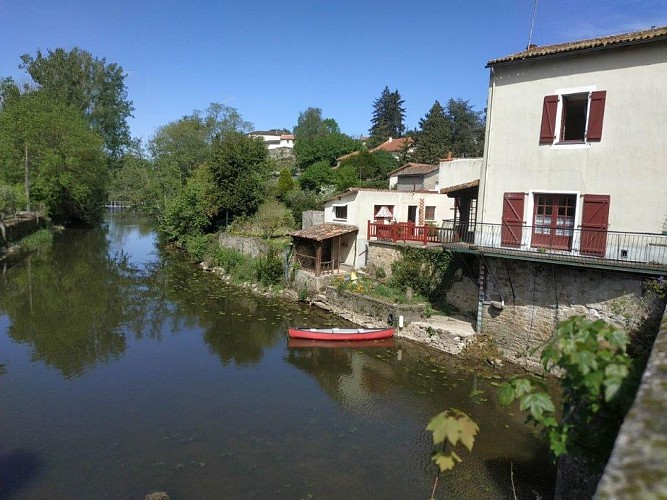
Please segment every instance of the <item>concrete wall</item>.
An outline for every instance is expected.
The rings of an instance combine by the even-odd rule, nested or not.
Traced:
[[[268,252],[269,246],[267,243],[259,238],[243,236],[226,233],[220,233],[218,241],[219,246],[232,249],[241,253],[255,258],[264,255]]]
[[[538,363],[542,348],[554,333],[557,323],[573,315],[583,315],[593,320],[601,319],[631,333],[639,331],[650,321],[654,320],[659,303],[653,296],[644,294],[642,283],[648,276],[619,272],[612,272],[569,266],[555,265],[496,258],[486,258],[484,278],[485,292],[481,320],[481,333],[492,335],[497,346],[507,358],[521,364],[534,365]]]
[[[324,212],[322,211],[309,210],[302,213],[302,225],[301,229],[307,229],[315,225],[320,224],[324,222]]]
[[[577,56],[558,57],[493,67],[490,84],[487,129],[487,150],[480,187],[481,208],[477,218],[479,222],[501,223],[503,192],[527,192],[524,220],[532,225],[533,194],[537,192],[557,192],[577,194],[575,228],[581,225],[581,194],[610,194],[609,231],[660,233],[667,214],[667,177],[667,142],[663,139],[667,126],[667,87],[663,84],[667,73],[667,44],[661,43],[590,52]],[[546,95],[565,94],[578,90],[603,90],[607,92],[601,141],[584,144],[539,145],[539,139],[543,100]]]
[[[667,310],[666,310],[646,368],[634,402],[625,418],[616,440],[615,445],[594,498],[603,499],[636,498],[636,499],[663,498],[667,495],[667,425],[665,425],[665,408],[667,408]]]
[[[482,164],[482,158],[456,158],[452,159],[445,159],[440,161],[438,174],[437,189],[442,189],[448,187],[467,183],[475,180],[480,179]]]

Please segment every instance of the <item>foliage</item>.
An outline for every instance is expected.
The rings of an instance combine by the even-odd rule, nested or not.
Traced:
[[[320,136],[328,135],[334,133],[340,133],[339,127],[334,119],[322,119],[322,109],[310,107],[303,112],[299,113],[297,124],[294,129],[295,138],[299,141],[308,140]]]
[[[552,454],[556,457],[566,454],[585,457],[594,465],[603,466],[611,452],[617,432],[632,401],[638,382],[638,377],[626,352],[629,341],[627,334],[600,320],[593,322],[582,317],[576,316],[563,321],[558,325],[555,337],[542,352],[541,361],[545,371],[559,370],[562,374],[560,381],[563,390],[562,408],[558,412],[551,397],[544,389],[543,384],[533,379],[515,378],[501,386],[498,395],[501,404],[508,405],[515,399],[519,400],[521,410],[528,412],[527,421],[541,427],[544,437],[548,440]]]
[[[95,223],[101,220],[104,205],[107,199],[108,178],[102,140],[89,126],[79,111],[73,107],[62,104],[41,91],[34,91],[6,102],[0,114],[0,182],[15,185],[23,182],[25,171],[25,158],[27,153],[31,181],[30,186],[31,199],[46,205],[55,223]]]
[[[53,234],[51,230],[47,229],[41,229],[27,236],[20,240],[19,246],[22,251],[33,251],[44,248],[50,247],[53,241]]]
[[[86,117],[93,130],[102,137],[106,151],[112,160],[119,159],[125,147],[130,146],[130,133],[127,119],[132,116],[133,107],[132,102],[128,99],[124,73],[122,67],[114,63],[107,63],[105,58],[99,59],[93,57],[89,52],[75,47],[69,51],[59,48],[44,55],[39,49],[34,57],[28,54],[21,56],[22,63],[20,67],[26,71],[44,92],[63,105],[73,107]]]
[[[441,472],[453,469],[456,463],[460,463],[462,460],[458,454],[454,451],[459,442],[471,452],[474,445],[475,438],[479,431],[479,427],[468,415],[461,411],[456,409],[449,409],[437,415],[430,420],[426,430],[432,432],[433,436],[433,442],[435,446],[442,445],[441,449],[433,453],[432,459],[438,466]],[[448,442],[452,449],[447,453],[445,450]]]
[[[333,278],[331,285],[336,287],[340,290],[358,293],[396,303],[409,304],[418,304],[427,302],[426,298],[418,294],[414,294],[409,298],[404,291],[368,277],[360,276],[355,280],[350,279],[350,276]]]
[[[183,237],[179,240],[187,252],[197,261],[203,261],[210,252],[211,246],[215,243],[214,234],[189,233],[182,236]]]
[[[295,142],[294,148],[297,165],[302,171],[317,162],[326,162],[330,167],[335,165],[338,157],[359,149],[361,146],[358,141],[340,132],[335,132],[306,139],[300,139]]]
[[[305,190],[316,191],[320,190],[325,186],[331,185],[335,183],[335,174],[328,162],[324,161],[319,161],[309,166],[301,175],[298,180],[301,188]]]
[[[203,233],[212,225],[213,221],[220,211],[221,203],[219,191],[214,181],[213,174],[207,166],[203,165],[195,171],[193,176],[189,178],[183,190],[167,202],[164,216],[160,222],[160,229],[169,239],[174,240],[186,235],[199,235]]]
[[[296,188],[296,183],[292,177],[291,171],[287,168],[283,168],[280,172],[276,187],[277,195],[280,199],[284,199],[288,193]]]
[[[370,136],[369,145],[376,146],[389,139],[390,137],[395,138],[402,137],[405,131],[404,119],[405,115],[404,101],[397,90],[390,92],[388,87],[385,87],[380,96],[373,103],[373,115],[371,121]]]
[[[236,109],[217,103],[211,103],[205,112],[195,110],[192,114],[160,127],[149,142],[149,149],[153,159],[160,169],[178,173],[180,182],[184,183],[188,176],[200,165],[210,159],[213,141],[229,132],[246,132],[251,128],[251,124],[244,121]]]
[[[402,257],[392,263],[392,275],[389,281],[390,285],[405,292],[408,288],[432,301],[438,301],[444,297],[452,282],[455,269],[451,262],[451,254],[439,249],[428,249],[409,247],[401,247]]]
[[[233,274],[235,270],[243,265],[247,259],[245,255],[232,249],[218,246],[211,257],[211,263],[224,269],[227,274]]]
[[[475,111],[468,101],[461,99],[450,99],[446,106],[446,116],[450,124],[451,140],[449,147],[453,153],[455,157],[481,157],[483,154],[485,127],[485,122],[481,112]]]
[[[283,264],[278,255],[273,251],[269,251],[268,255],[261,257],[259,257],[257,261],[256,274],[257,281],[263,285],[268,286],[279,284],[283,279],[284,270],[283,269]]]
[[[364,150],[342,161],[339,167],[336,171],[336,186],[339,191],[343,191],[353,186],[365,187],[369,181],[381,181],[384,188],[387,184],[387,174],[398,166],[398,161],[389,153],[384,151],[372,152]]]
[[[13,185],[0,184],[0,219],[5,215],[12,215],[17,212],[24,201],[23,199],[22,186],[18,185]]]
[[[294,223],[291,211],[282,203],[275,199],[268,199],[262,203],[254,215],[237,217],[228,229],[235,233],[258,236],[266,239],[270,239],[277,236],[286,236],[289,231],[293,229]]]
[[[319,194],[313,191],[304,191],[300,189],[294,189],[286,194],[284,201],[286,205],[290,210],[293,218],[297,226],[300,226],[302,219],[302,215],[304,211],[313,210],[322,210],[324,205],[322,198]]]
[[[241,215],[250,215],[255,212],[264,197],[269,174],[268,152],[262,140],[258,138],[251,138],[239,132],[229,132],[213,142],[211,169],[220,197],[220,211],[231,218]]]
[[[654,294],[659,298],[664,301],[667,297],[667,281],[662,275],[657,278],[650,278],[643,281],[642,284],[645,291],[650,292]]]
[[[432,164],[437,164],[440,158],[445,158],[451,147],[451,124],[443,108],[437,99],[425,117],[421,119],[419,123],[420,131],[418,134],[413,155],[413,160],[417,162]]]

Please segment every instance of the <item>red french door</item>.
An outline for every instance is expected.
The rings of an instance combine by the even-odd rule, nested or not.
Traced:
[[[572,246],[572,241],[575,217],[576,195],[546,194],[535,194],[534,203],[533,225],[531,247],[561,250],[570,250]]]

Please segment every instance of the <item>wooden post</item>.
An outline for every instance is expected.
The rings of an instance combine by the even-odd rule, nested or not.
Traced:
[[[322,247],[322,242],[318,240],[317,245],[315,259],[315,276],[318,277],[320,276],[321,267]]]

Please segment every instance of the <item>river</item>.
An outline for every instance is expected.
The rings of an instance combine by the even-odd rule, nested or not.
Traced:
[[[401,340],[390,347],[350,348],[289,348],[286,334],[288,325],[326,326],[342,323],[316,308],[257,297],[225,284],[179,255],[159,248],[152,222],[139,218],[110,216],[102,228],[68,230],[56,236],[53,247],[0,264],[0,499],[142,499],[149,491],[167,491],[173,499],[264,498],[429,499],[437,470],[431,460],[431,434],[424,430],[431,416],[453,406],[468,413],[481,428],[472,452],[461,452],[462,463],[440,477],[436,498],[512,498],[512,479],[518,498],[552,498],[555,476],[547,450],[516,408],[500,408],[495,393],[501,375],[475,372],[465,362]]]

